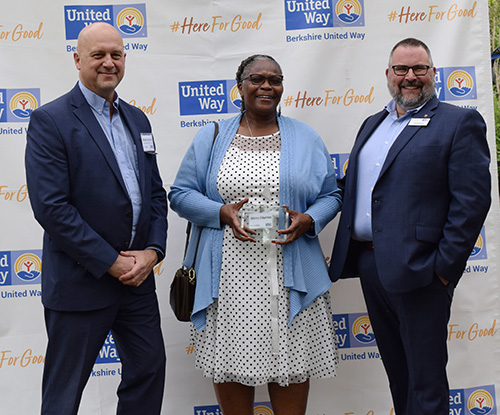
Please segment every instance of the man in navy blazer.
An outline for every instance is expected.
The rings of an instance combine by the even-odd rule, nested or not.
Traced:
[[[477,111],[462,109],[439,101],[435,96],[435,73],[430,52],[423,42],[411,38],[400,41],[392,50],[386,75],[389,89],[393,99],[384,110],[368,118],[361,127],[350,155],[349,164],[343,184],[343,207],[331,260],[330,275],[332,280],[359,275],[373,329],[390,385],[396,415],[449,415],[449,388],[446,374],[447,352],[447,331],[453,290],[461,277],[489,209],[491,184],[489,169],[489,154],[484,120]]]
[[[48,341],[42,387],[42,414],[65,415],[77,413],[82,393],[100,349],[111,330],[122,365],[122,376],[118,391],[118,414],[160,414],[164,385],[166,360],[153,272],[154,265],[164,258],[167,228],[167,202],[157,165],[151,128],[146,116],[138,109],[119,99],[115,91],[124,74],[125,55],[121,36],[113,26],[105,23],[95,23],[81,30],[74,58],[80,80],[71,91],[33,112],[28,130],[25,162],[29,194],[35,217],[44,229],[42,292]]]

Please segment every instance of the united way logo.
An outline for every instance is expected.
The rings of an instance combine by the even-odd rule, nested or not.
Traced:
[[[38,106],[38,101],[36,97],[31,93],[26,91],[22,91],[15,94],[10,101],[10,109],[12,114],[18,118],[24,121],[29,120],[31,114]]]
[[[477,98],[475,67],[454,67],[450,68],[438,68],[436,71],[436,92],[439,99],[449,101],[478,99]]]
[[[126,36],[134,35],[140,32],[144,27],[144,14],[138,8],[130,7],[126,7],[118,13],[116,21],[116,25],[121,32]]]
[[[360,343],[365,344],[369,344],[375,342],[375,337],[373,332],[371,323],[368,316],[362,316],[357,318],[352,325],[352,333],[355,339]]]
[[[40,100],[40,90],[32,88],[30,89],[0,89],[0,122],[28,122],[33,111],[38,108]]]
[[[116,346],[113,336],[110,331],[107,336],[96,360],[95,363],[96,364],[120,363],[120,360]]]
[[[364,8],[363,0],[320,0],[316,1],[304,0],[285,0],[285,8],[286,30],[294,30],[318,28],[326,28],[351,26],[364,26]]]
[[[362,6],[360,2],[356,0],[339,0],[335,7],[335,13],[338,20],[346,25],[353,25],[361,18],[363,10]]]
[[[366,313],[355,313],[353,314],[343,314],[333,315],[333,320],[338,342],[338,347],[341,348],[366,347],[372,347],[376,346],[375,338],[370,320]]]
[[[26,282],[30,282],[35,280],[39,278],[41,274],[42,264],[40,257],[32,253],[27,253],[18,257],[15,263],[15,275],[21,280]]]
[[[344,153],[342,154],[330,154],[331,160],[334,166],[335,171],[337,179],[341,179],[344,177],[347,170],[349,159],[349,153]]]
[[[201,115],[216,114],[239,113],[241,103],[237,87],[235,80],[218,80],[214,81],[179,82],[179,93],[180,115]]]
[[[495,395],[495,385],[486,385],[471,388],[450,390],[450,414],[479,415],[497,415],[497,411]]]
[[[487,254],[485,238],[485,227],[483,226],[479,235],[476,241],[473,249],[469,257],[469,261],[470,260],[488,259]]]
[[[487,391],[488,390],[480,389],[472,392],[469,397],[467,401],[467,408],[470,413],[474,415],[485,415],[492,414],[495,406],[494,401],[492,394]]]
[[[41,250],[34,250],[32,251],[4,251],[0,252],[0,286],[10,286],[27,285],[40,284],[41,280],[42,267],[41,254]]]
[[[125,5],[73,5],[64,7],[66,39],[71,40],[77,39],[80,32],[83,28],[93,23],[100,22],[105,22],[111,24],[121,33],[123,38],[147,37],[146,4],[127,4]]]
[[[274,415],[274,413],[269,402],[267,403],[261,403],[254,406],[254,415]]]
[[[223,415],[222,411],[218,405],[211,405],[209,406],[198,406],[194,407],[194,415]],[[260,402],[254,404],[254,408],[253,415],[274,415],[270,402]]]
[[[451,94],[457,97],[463,97],[467,96],[471,92],[474,87],[474,81],[471,75],[467,72],[463,70],[455,70],[448,76],[447,81],[447,87]]]
[[[241,97],[239,91],[238,86],[235,82],[235,84],[231,90],[230,93],[230,100],[233,106],[239,111],[241,111]]]

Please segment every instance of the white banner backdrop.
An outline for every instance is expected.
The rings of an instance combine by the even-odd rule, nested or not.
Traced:
[[[440,99],[459,106],[476,108],[486,119],[493,158],[495,154],[487,0],[387,0],[383,2],[366,0],[255,0],[251,2],[192,0],[150,0],[144,3],[111,3],[94,1],[4,1],[0,7],[0,395],[2,414],[32,415],[39,412],[41,378],[46,340],[40,294],[42,231],[33,218],[27,197],[23,162],[26,130],[31,110],[70,90],[78,79],[72,56],[79,30],[87,23],[103,20],[115,25],[122,33],[127,53],[127,74],[117,90],[122,98],[142,108],[149,116],[156,139],[160,168],[166,189],[171,185],[185,150],[200,127],[209,121],[227,118],[238,112],[234,75],[241,60],[256,52],[273,55],[284,69],[285,89],[282,99],[282,113],[308,123],[321,134],[341,175],[359,125],[367,116],[380,110],[389,100],[384,74],[390,49],[399,40],[408,36],[420,38],[430,46],[438,72],[436,93]],[[449,329],[449,368],[451,413],[458,415],[496,415],[500,384],[499,281],[500,216],[498,194],[494,190],[492,208],[456,292]],[[337,282],[331,290],[341,356],[337,379],[312,381],[308,415],[389,415],[393,413],[386,377],[371,332],[358,280]],[[186,223],[170,211],[167,258],[156,270],[168,362],[163,414],[220,415],[209,379],[194,369],[194,355],[189,343],[189,324],[177,322],[169,309],[168,290],[173,274],[181,263]],[[105,343],[85,391],[80,413],[84,415],[115,414],[116,392],[121,367],[111,335]],[[265,388],[257,388],[255,414],[272,414]],[[332,222],[320,236],[325,255],[330,255],[337,221]],[[498,188],[494,159],[492,163],[493,189]],[[369,336],[357,336],[363,322]]]

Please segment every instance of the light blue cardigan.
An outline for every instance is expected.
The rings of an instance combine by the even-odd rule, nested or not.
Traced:
[[[333,219],[341,207],[340,191],[337,187],[334,169],[328,152],[319,135],[305,124],[291,118],[279,116],[278,122],[281,135],[280,180],[279,191],[280,205],[288,205],[291,209],[309,214],[315,221],[314,235],[305,234],[293,243],[283,246],[284,274],[284,285],[289,288],[290,323],[296,315],[329,289],[331,285],[324,256],[316,235]],[[199,331],[206,326],[206,308],[218,297],[219,283],[222,259],[223,228],[220,222],[220,212],[223,202],[217,190],[216,180],[221,162],[239,126],[241,114],[233,118],[219,122],[219,134],[213,146],[214,124],[210,123],[202,128],[195,137],[182,162],[169,194],[170,206],[178,215],[191,221],[193,225],[188,251],[184,262],[187,267],[191,264],[200,227],[204,227],[200,241],[195,266],[197,281],[194,309],[191,319]]]

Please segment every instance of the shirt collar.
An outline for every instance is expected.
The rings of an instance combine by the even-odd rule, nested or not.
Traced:
[[[426,105],[428,101],[416,108],[407,111],[402,117],[398,117],[396,105],[394,99],[389,102],[385,108],[388,113],[395,119],[401,118],[408,117],[414,114],[419,111],[422,107]]]
[[[100,114],[109,107],[109,103],[106,100],[89,89],[79,80],[78,82],[80,89],[88,103],[94,110]],[[119,107],[119,98],[117,93],[115,91],[115,98],[113,102],[113,106],[117,111]]]

